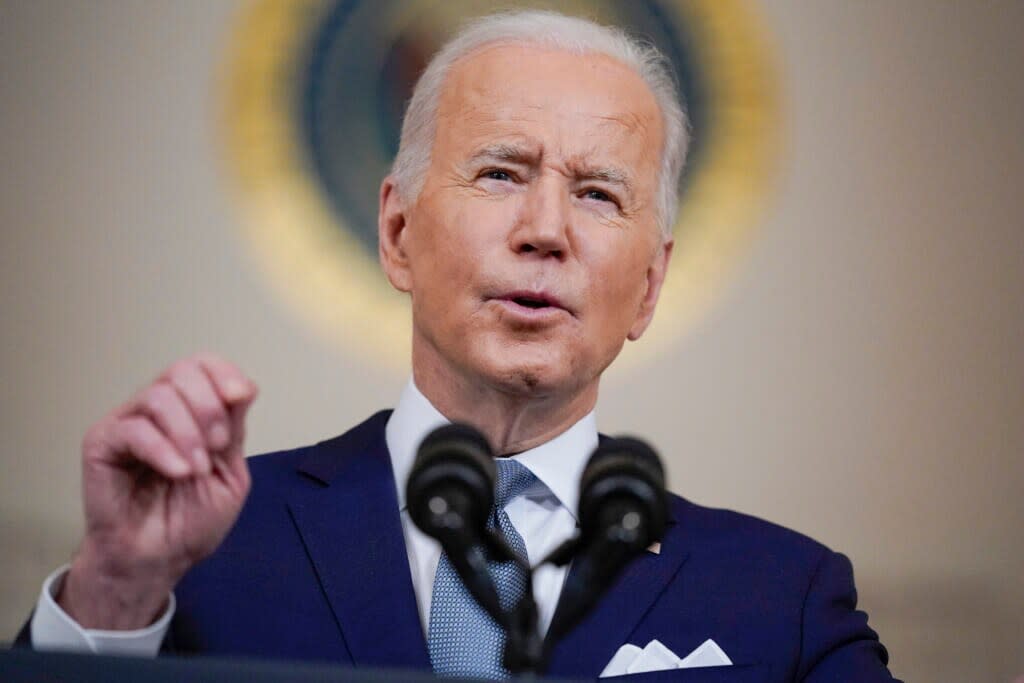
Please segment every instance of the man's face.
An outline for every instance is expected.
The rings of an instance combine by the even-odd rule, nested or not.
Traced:
[[[650,321],[672,245],[662,243],[656,223],[656,192],[663,137],[660,110],[645,83],[630,69],[606,56],[581,56],[524,45],[494,45],[458,61],[448,77],[439,103],[438,122],[430,166],[421,193],[413,204],[404,206],[384,182],[381,212],[382,261],[391,283],[412,295],[414,368],[429,365],[463,379],[513,393],[536,396],[575,392],[593,385],[627,339],[639,337]]]

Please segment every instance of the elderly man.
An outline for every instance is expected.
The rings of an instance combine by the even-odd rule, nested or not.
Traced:
[[[684,114],[665,64],[656,52],[613,29],[550,13],[528,12],[491,16],[470,25],[435,57],[418,84],[404,122],[400,152],[380,191],[380,261],[391,284],[412,298],[413,377],[393,413],[379,413],[340,437],[309,447],[245,460],[242,448],[246,413],[257,389],[235,366],[208,354],[181,361],[90,430],[83,444],[84,538],[71,563],[48,579],[24,640],[37,646],[127,653],[196,652],[332,661],[348,665],[430,669],[446,674],[502,677],[501,636],[460,587],[441,548],[410,524],[402,490],[418,443],[432,428],[451,419],[478,426],[500,456],[499,477],[508,470],[520,486],[500,505],[534,563],[574,532],[579,473],[598,440],[593,413],[601,375],[627,340],[639,339],[651,320],[673,248],[670,233],[686,141]],[[705,509],[673,496],[669,526],[658,553],[649,552],[626,571],[600,605],[554,652],[549,673],[581,677],[679,667],[688,652],[720,667],[714,680],[887,681],[886,654],[856,606],[849,561],[799,534],[732,512]],[[534,580],[542,629],[550,623],[566,572],[546,568]]]

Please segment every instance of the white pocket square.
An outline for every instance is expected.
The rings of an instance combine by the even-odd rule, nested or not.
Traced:
[[[712,639],[708,639],[684,658],[680,658],[662,643],[654,638],[643,648],[630,644],[621,646],[599,676],[603,677],[617,676],[675,669],[732,665],[731,661],[725,653]]]

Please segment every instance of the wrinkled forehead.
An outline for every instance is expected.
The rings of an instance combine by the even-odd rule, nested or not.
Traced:
[[[474,154],[480,147],[503,143],[536,148],[548,160],[588,160],[596,164],[624,166],[639,179],[655,179],[659,165],[664,133],[660,109],[650,88],[633,69],[610,57],[594,53],[580,54],[523,44],[500,44],[485,46],[455,62],[440,94],[434,154],[459,157]]]

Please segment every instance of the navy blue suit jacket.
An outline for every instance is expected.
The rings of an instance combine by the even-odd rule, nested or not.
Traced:
[[[348,666],[429,669],[430,663],[413,590],[384,430],[389,412],[381,412],[341,436],[309,447],[250,458],[253,487],[234,529],[216,552],[186,575],[175,591],[178,607],[166,644],[173,651],[336,662]],[[886,652],[857,606],[852,570],[848,559],[793,531],[735,512],[705,508],[672,495],[671,520],[658,554],[648,553],[632,564],[591,615],[555,648],[549,676],[595,678],[623,643],[643,645],[656,638],[681,657],[712,637],[736,666],[640,674],[627,680],[640,681],[889,681]]]

